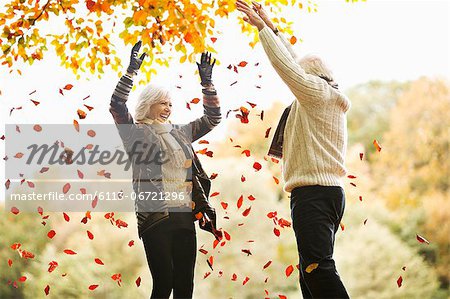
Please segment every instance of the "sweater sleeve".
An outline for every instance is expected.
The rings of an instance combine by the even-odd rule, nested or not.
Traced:
[[[216,126],[220,123],[221,119],[221,111],[220,106],[219,99],[217,95],[207,95],[203,94],[203,101],[204,115],[201,117],[189,123],[185,128],[186,129],[190,128],[192,136],[192,143],[208,133]]]
[[[134,125],[134,121],[132,117],[127,108],[126,104],[128,97],[133,85],[133,78],[128,74],[124,74],[120,79],[114,91],[111,99],[110,106],[109,110],[112,115],[120,136],[124,143],[125,144],[131,138],[132,126]]]
[[[283,34],[281,31],[277,31],[276,35],[278,36],[280,40],[288,51],[291,56],[294,60],[295,63],[298,59],[298,57],[296,53],[291,44]]]
[[[264,27],[259,33],[259,36],[264,49],[272,65],[280,77],[284,81],[300,103],[306,106],[315,106],[319,104],[323,104],[326,100],[332,98],[331,88],[326,81],[316,76],[306,73],[295,61],[281,41],[268,27]]]

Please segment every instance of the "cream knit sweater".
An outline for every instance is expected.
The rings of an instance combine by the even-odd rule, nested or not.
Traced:
[[[309,185],[342,186],[341,178],[347,174],[344,164],[347,144],[347,130],[346,113],[349,109],[351,104],[347,97],[338,90],[332,87],[324,80],[316,76],[308,74],[296,63],[294,51],[282,35],[278,36],[268,27],[264,27],[259,33],[260,40],[271,63],[280,77],[287,85],[296,98],[292,106],[284,131],[283,154],[282,162],[283,168],[283,176],[285,183],[284,190],[289,193],[296,187]]]

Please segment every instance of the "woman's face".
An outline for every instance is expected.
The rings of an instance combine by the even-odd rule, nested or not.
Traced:
[[[151,106],[148,113],[148,118],[149,118],[153,120],[157,120],[161,122],[166,122],[171,114],[172,104],[170,99],[166,99],[162,101]]]

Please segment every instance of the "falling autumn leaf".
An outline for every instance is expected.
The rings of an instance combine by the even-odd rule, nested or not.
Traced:
[[[97,285],[90,285],[89,288],[89,290],[94,290],[99,286]]]
[[[272,261],[268,261],[263,267],[263,270],[267,268],[271,265]]]
[[[375,138],[373,142],[373,143],[377,151],[380,152],[382,148],[381,147],[377,140]]]
[[[73,86],[72,84],[69,84],[65,85],[63,89],[66,90],[70,90],[74,87]]]
[[[90,130],[87,131],[87,135],[90,137],[95,137],[96,134],[95,131],[90,129]]]
[[[256,162],[253,164],[253,169],[254,167],[255,171],[257,171],[261,170],[262,167],[260,163]]]
[[[97,258],[94,259],[95,263],[96,263],[100,265],[104,265],[104,264],[101,259]]]
[[[69,222],[70,221],[70,217],[64,212],[63,211],[63,216],[66,222]]]
[[[74,251],[70,249],[65,249],[64,252],[65,253],[69,255],[75,255],[78,254]]]
[[[250,150],[246,149],[248,150],[241,151],[243,152],[240,154],[245,154],[247,158],[248,157],[250,156]]]
[[[30,99],[31,102],[36,106],[37,106],[41,103],[38,101],[37,101]]]
[[[141,283],[141,277],[139,276],[136,280],[135,282],[137,287],[139,287]]]
[[[77,132],[79,132],[79,125],[78,121],[74,119],[73,122],[74,127]]]
[[[50,286],[48,285],[47,285],[44,290],[45,294],[48,295],[50,290]]]
[[[56,234],[57,233],[53,230],[50,230],[47,235],[48,237],[48,238],[52,239]]]
[[[198,98],[194,98],[189,102],[193,104],[198,104],[200,101],[200,99]]]
[[[89,239],[92,240],[94,237],[94,235],[88,230],[87,229],[87,234]]]
[[[297,38],[294,36],[293,35],[290,39],[290,43],[293,45],[297,42]]]
[[[246,61],[242,61],[237,65],[240,67],[245,67],[248,63]]]
[[[212,37],[210,38],[213,43],[214,43],[218,40],[217,39],[216,37]]]
[[[249,208],[248,208],[245,210],[244,211],[242,214],[244,217],[248,216],[250,212],[251,208],[250,206]]]
[[[69,190],[71,187],[70,183],[66,183],[63,187],[63,193],[66,194]]]
[[[363,159],[364,154],[363,153],[359,153],[360,160],[364,160]]]
[[[311,263],[310,266],[309,264],[305,270],[306,273],[310,273],[318,267],[320,265],[317,263]]]
[[[285,269],[285,273],[286,277],[289,277],[292,273],[294,269],[295,268],[291,265],[290,265]]]
[[[19,209],[16,207],[12,207],[11,210],[12,213],[16,215],[19,214]]]
[[[51,261],[49,264],[48,272],[50,273],[54,271],[58,265],[59,264],[55,261]]]
[[[221,193],[219,192],[213,192],[210,196],[210,197],[214,197],[219,195]]]
[[[90,111],[94,109],[94,107],[84,104],[83,105]]]
[[[399,289],[402,285],[403,280],[402,276],[399,276],[398,280],[397,278],[397,284]]]
[[[421,236],[417,234],[416,235],[416,239],[421,243],[425,243],[429,245],[430,243],[428,240]]]
[[[256,107],[258,105],[253,103],[247,101],[247,102],[251,107],[252,108]]]
[[[276,184],[278,185],[279,183],[279,179],[274,176],[273,177],[273,178]]]
[[[226,210],[228,206],[228,203],[222,202],[221,201],[221,205],[224,210]]]
[[[24,154],[20,152],[16,153],[17,154],[13,157],[18,158],[22,158]]]
[[[83,110],[79,109],[78,108],[77,112],[79,119],[85,119],[87,114]]]
[[[210,177],[211,180],[215,179],[218,175],[217,173],[212,173]]]
[[[241,175],[241,182],[245,182],[246,180],[245,176],[243,175]]]
[[[243,203],[243,196],[241,195],[238,200],[237,203],[237,208],[240,209]]]
[[[37,124],[33,126],[33,129],[37,132],[41,132],[42,131],[42,127],[39,125]]]
[[[268,138],[269,135],[271,130],[271,127],[270,127],[266,130],[265,134],[265,138]]]
[[[5,182],[5,188],[8,189],[9,189],[10,185],[10,181],[8,178]]]
[[[274,234],[278,237],[280,236],[280,232],[279,229],[275,228],[273,230]]]

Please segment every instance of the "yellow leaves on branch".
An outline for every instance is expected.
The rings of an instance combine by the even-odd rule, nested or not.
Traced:
[[[124,46],[112,44],[111,40],[117,36],[122,39],[127,47],[141,39],[149,57],[143,67],[148,79],[155,70],[150,66],[153,62],[167,66],[170,57],[160,53],[178,53],[181,62],[194,60],[194,54],[207,50],[214,52],[211,37],[216,37],[218,33],[215,28],[217,18],[229,18],[231,13],[236,11],[235,0],[202,1],[198,0],[179,0],[175,1],[145,0],[130,1],[122,0],[43,0],[39,1],[29,0],[4,0],[8,2],[0,10],[0,46],[1,50],[0,63],[11,68],[20,60],[31,65],[34,61],[43,59],[46,51],[53,49],[64,67],[70,69],[79,77],[82,72],[89,72],[100,77],[106,65],[116,72],[124,66],[116,55],[115,48]],[[267,0],[263,3],[273,16],[280,12],[282,6],[296,5],[298,0]],[[275,19],[280,29],[291,35],[290,24],[284,18]],[[258,41],[255,30],[240,19],[242,31],[255,34],[251,47]],[[46,21],[58,24],[43,31],[41,24]],[[308,7],[313,4],[308,0]]]

